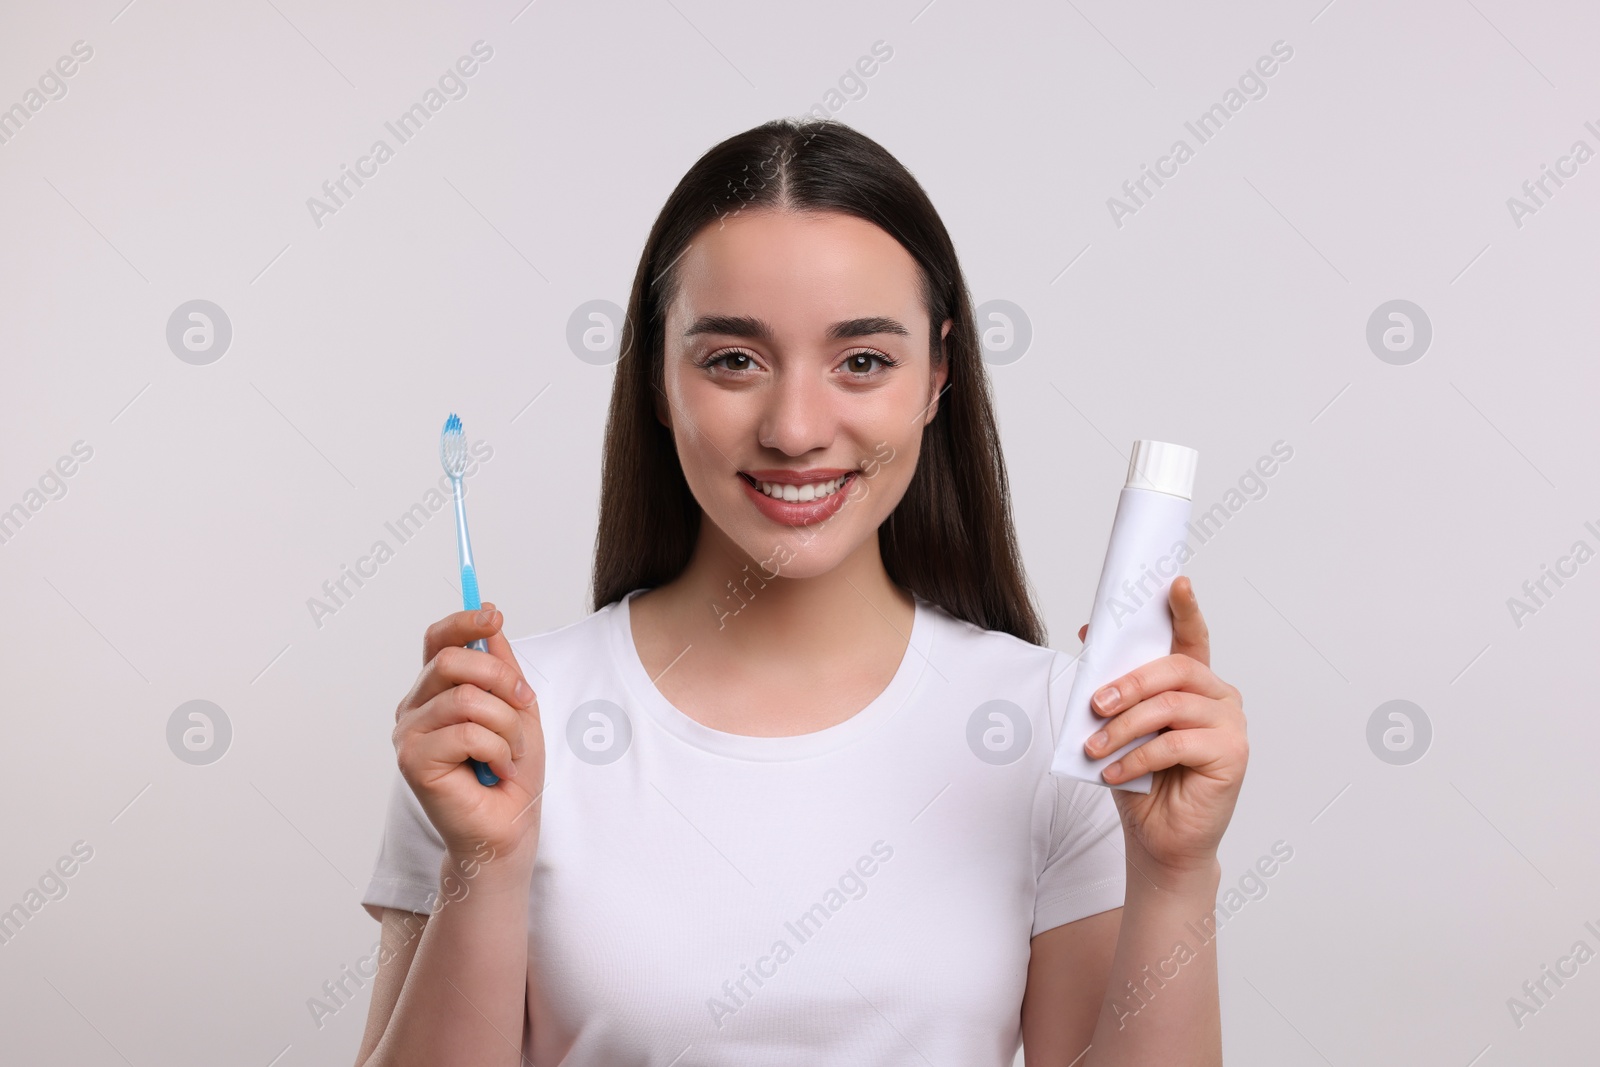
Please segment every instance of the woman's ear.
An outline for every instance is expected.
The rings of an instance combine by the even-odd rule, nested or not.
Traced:
[[[930,401],[924,424],[930,423],[937,413],[938,399],[943,393],[949,370],[949,356],[944,347],[945,340],[953,324],[953,319],[946,318],[941,328],[940,341],[941,359],[938,366],[933,369],[931,376],[931,390]]]
[[[654,390],[653,405],[657,420],[671,432],[672,426],[670,416],[670,406],[668,398],[661,389]]]

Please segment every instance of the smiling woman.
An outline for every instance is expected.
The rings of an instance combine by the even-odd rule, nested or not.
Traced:
[[[1009,512],[1009,491],[969,296],[950,236],[915,178],[881,146],[839,122],[769,123],[717,145],[696,163],[671,194],[646,242],[625,318],[620,350],[642,357],[619,362],[607,426],[592,600],[596,609],[641,586],[664,585],[684,572],[694,552],[728,548],[730,540],[759,560],[792,534],[766,523],[735,479],[741,470],[775,469],[793,478],[818,478],[809,468],[853,469],[884,440],[901,456],[853,528],[835,530],[826,546],[807,546],[812,562],[794,578],[832,571],[845,545],[873,538],[889,580],[978,625],[1040,644],[1047,638],[1025,586]],[[775,171],[766,181],[740,184],[741,211],[731,216],[723,204],[740,174]],[[713,520],[700,543],[702,513]]]
[[[1030,1063],[1108,1067],[1208,1048],[1215,964],[1202,949],[1177,985],[1122,1038],[1105,1006],[1111,977],[1131,980],[1157,947],[1167,956],[1188,904],[1207,895],[1209,828],[1137,861],[1157,895],[1131,884],[1111,790],[1048,773],[1076,663],[1048,647],[1018,559],[1007,482],[969,297],[950,237],[916,179],[878,143],[835,122],[779,120],[736,135],[701,156],[673,191],[644,244],[625,318],[605,437],[590,615],[561,628],[506,641],[495,610],[440,619],[425,637],[423,673],[396,713],[398,765],[381,853],[363,901],[397,947],[380,971],[360,1063],[442,1062],[564,1064],[831,1065],[940,1063],[1006,1067],[1025,1038]],[[495,850],[467,899],[431,919],[412,956],[395,933],[394,910],[422,911],[442,872],[485,842]],[[1186,600],[1174,634],[1203,657],[1198,610]],[[1227,691],[1192,659],[1182,679],[1216,698]],[[466,759],[490,762],[499,784],[480,786]],[[1118,940],[1126,889],[1141,918]],[[1128,693],[1169,696],[1154,677]],[[818,894],[853,857],[857,873]],[[1148,728],[1152,701],[1127,712]],[[483,636],[487,652],[458,647]]]

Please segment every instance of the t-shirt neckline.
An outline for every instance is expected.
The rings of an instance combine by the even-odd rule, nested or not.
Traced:
[[[717,730],[700,723],[672,705],[656,687],[640,659],[631,629],[630,602],[649,587],[633,590],[613,605],[610,630],[613,659],[629,689],[648,715],[667,732],[697,748],[728,757],[756,761],[787,761],[832,752],[861,738],[898,710],[918,683],[928,662],[932,617],[932,605],[914,593],[914,617],[908,645],[889,683],[868,705],[844,721],[811,733],[776,737],[735,734]]]

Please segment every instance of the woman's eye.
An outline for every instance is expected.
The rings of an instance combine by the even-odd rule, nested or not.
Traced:
[[[867,371],[863,374],[855,374],[855,376],[865,377],[874,372],[876,368],[871,365],[871,361],[875,360],[885,368],[897,365],[896,361],[881,353],[870,351],[862,351],[846,356],[845,366],[854,373],[858,371]]]
[[[738,350],[731,350],[714,356],[701,363],[701,367],[708,368],[723,364],[724,360],[741,359],[746,362],[741,365],[725,365],[728,370],[748,370],[752,360],[749,354]]]

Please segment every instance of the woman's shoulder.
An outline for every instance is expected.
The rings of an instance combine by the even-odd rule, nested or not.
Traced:
[[[1034,643],[1009,632],[984,628],[930,603],[932,639],[927,660],[934,670],[927,691],[935,704],[947,708],[949,714],[979,722],[978,728],[967,722],[967,729],[978,729],[1002,712],[997,706],[1008,703],[1021,710],[1032,726],[1032,734],[1043,738],[1040,753],[1052,753],[1060,735],[1078,656]],[[1050,756],[1041,754],[1038,770],[1042,776]]]
[[[933,654],[942,664],[946,656],[958,664],[969,664],[988,673],[998,669],[1018,677],[1030,676],[1035,672],[1049,670],[1052,680],[1059,674],[1070,657],[1052,648],[1036,644],[1005,631],[987,629],[951,613],[935,602],[919,599],[919,608],[927,609],[933,621]]]
[[[513,651],[521,659],[538,664],[580,660],[606,653],[610,637],[612,614],[617,608],[617,603],[613,602],[570,622],[507,639]]]

